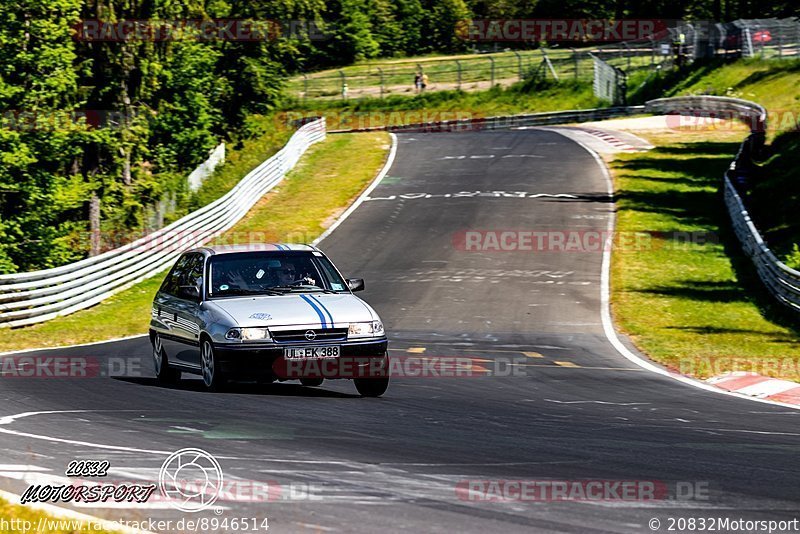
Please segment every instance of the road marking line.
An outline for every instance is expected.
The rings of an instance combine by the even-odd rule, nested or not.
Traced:
[[[580,366],[572,362],[564,361],[554,361],[555,364],[562,367],[576,368]]]
[[[42,351],[49,351],[63,349],[68,349],[76,347],[84,347],[124,341],[149,336],[145,333],[143,334],[137,334],[129,336],[115,338],[99,341],[68,345],[55,346],[51,347],[45,347],[31,348],[4,352],[0,352],[0,357]]]
[[[522,352],[523,355],[530,358],[543,358],[544,356],[538,352],[532,351],[525,351],[527,352]]]
[[[413,347],[406,349],[406,352],[411,353],[420,354],[425,352],[427,348],[423,347]]]
[[[391,146],[390,151],[384,166],[370,185],[346,211],[329,227],[318,237],[311,243],[315,247],[326,238],[364,202],[369,196],[372,191],[377,187],[387,174],[389,170],[392,166],[396,156],[398,143],[397,137],[394,133],[390,133],[391,141]]]

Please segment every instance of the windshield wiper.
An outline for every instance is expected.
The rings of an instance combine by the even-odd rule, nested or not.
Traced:
[[[288,285],[272,286],[267,289],[286,292],[287,291],[306,291],[313,290],[322,292],[327,293],[335,293],[334,291],[314,285],[304,284],[300,284],[296,285]]]
[[[212,296],[243,296],[252,295],[267,294],[273,296],[283,294],[279,292],[272,289],[274,288],[256,289],[235,288],[237,289],[228,289],[223,291],[219,291],[212,294]]]

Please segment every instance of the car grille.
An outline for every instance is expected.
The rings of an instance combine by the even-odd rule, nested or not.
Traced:
[[[313,343],[333,341],[343,341],[347,339],[348,329],[344,328],[320,329],[309,328],[300,330],[274,331],[271,332],[271,336],[276,343]],[[314,339],[310,340],[306,338],[306,332],[313,331],[316,335]]]

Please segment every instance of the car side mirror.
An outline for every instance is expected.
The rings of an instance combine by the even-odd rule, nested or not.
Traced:
[[[363,279],[357,278],[347,279],[347,283],[350,290],[354,292],[361,291],[365,290],[365,284]]]
[[[186,286],[180,286],[178,296],[184,299],[194,301],[200,301],[200,290],[196,286],[192,285]]]

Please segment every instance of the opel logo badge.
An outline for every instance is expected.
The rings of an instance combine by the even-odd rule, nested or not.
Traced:
[[[311,330],[307,330],[305,333],[305,337],[307,339],[305,340],[312,341],[316,338],[316,334],[315,331]]]

